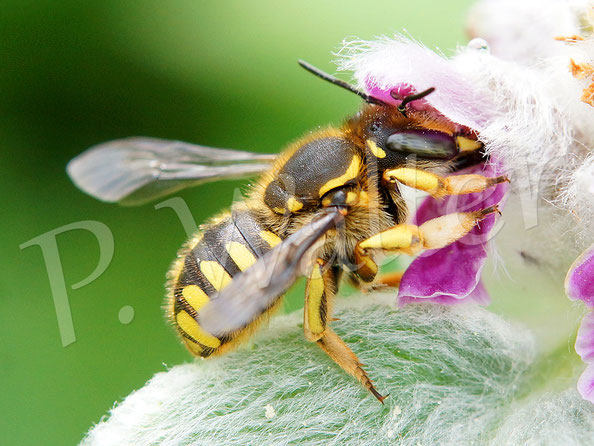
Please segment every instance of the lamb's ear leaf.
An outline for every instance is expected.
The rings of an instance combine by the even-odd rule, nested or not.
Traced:
[[[543,371],[534,369],[535,364],[546,365],[551,361],[534,361],[536,350],[531,333],[476,305],[447,307],[428,304],[409,305],[400,309],[393,308],[394,295],[368,294],[344,301],[334,313],[340,319],[332,327],[352,348],[366,367],[378,390],[390,394],[383,406],[312,343],[306,343],[298,326],[303,317],[301,312],[275,318],[251,346],[218,358],[177,366],[156,375],[141,389],[133,393],[111,411],[109,418],[92,428],[83,442],[88,445],[147,444],[174,439],[178,443],[189,444],[198,439],[205,444],[305,444],[331,442],[338,444],[385,444],[396,441],[400,444],[503,444],[499,438],[544,438],[535,426],[547,424],[548,417],[554,418],[556,429],[547,427],[547,441],[562,444],[569,430],[578,439],[594,432],[594,411],[582,402],[575,391],[545,398],[538,404],[525,405],[531,390],[542,385],[533,379]],[[552,410],[552,404],[559,404],[559,411]]]

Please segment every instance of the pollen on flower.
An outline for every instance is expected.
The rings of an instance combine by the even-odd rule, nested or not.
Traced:
[[[569,43],[575,43],[579,41],[583,41],[585,39],[581,36],[577,35],[573,35],[569,36],[559,36],[555,37],[555,40],[564,42]]]
[[[581,98],[581,101],[589,105],[594,106],[594,82],[587,87],[587,88],[583,90],[583,94]]]
[[[585,63],[577,63],[572,59],[570,59],[570,70],[573,76],[578,79],[588,79],[588,78],[592,81],[589,86],[584,89],[581,101],[594,107],[594,68],[591,64]]]
[[[576,63],[574,59],[570,59],[570,69],[573,76],[579,79],[585,79],[586,77],[594,75],[594,68],[590,64],[582,63]]]

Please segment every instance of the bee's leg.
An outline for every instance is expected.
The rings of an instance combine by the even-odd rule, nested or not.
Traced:
[[[307,339],[313,342],[318,341],[323,335],[327,327],[328,318],[331,313],[331,309],[332,299],[335,295],[337,282],[335,278],[335,271],[331,268],[324,268],[324,262],[319,258],[315,264],[306,284],[306,290],[304,310],[304,332]]]
[[[471,212],[463,212],[448,214],[428,221],[419,226],[404,224],[397,225],[358,243],[355,249],[356,258],[364,258],[369,256],[368,250],[373,249],[409,254],[415,254],[424,249],[437,249],[445,247],[466,235],[477,223],[488,215],[499,211],[495,205],[482,210]]]
[[[336,291],[337,281],[336,269],[330,268],[324,268],[324,261],[318,259],[307,282],[304,315],[304,332],[307,339],[316,343],[346,372],[353,376],[381,402],[386,397],[379,394],[363,368],[358,358],[346,344],[327,326],[331,313],[331,303]]]
[[[354,377],[375,397],[383,404],[383,400],[389,395],[381,395],[376,389],[372,382],[369,378],[358,358],[339,336],[328,327],[323,336],[317,342],[322,349],[346,372]]]
[[[404,272],[399,272],[383,273],[379,275],[371,282],[366,282],[361,279],[356,272],[351,272],[346,279],[349,284],[363,293],[367,293],[373,291],[379,291],[384,290],[387,288],[398,288]]]
[[[386,273],[379,275],[372,285],[373,286],[378,286],[378,288],[383,287],[398,287],[401,281],[404,272],[399,271],[399,272]]]
[[[479,192],[503,182],[510,182],[506,176],[490,177],[485,177],[481,175],[472,174],[443,177],[424,170],[407,167],[402,167],[385,171],[383,175],[384,182],[393,183],[399,182],[405,185],[427,192],[436,198],[441,198],[447,195],[458,195]]]

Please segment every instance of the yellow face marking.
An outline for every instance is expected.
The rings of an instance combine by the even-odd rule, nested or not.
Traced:
[[[467,138],[466,137],[458,136],[456,139],[457,145],[459,149],[461,152],[470,151],[474,151],[481,148],[483,144],[478,141]]]
[[[288,210],[292,213],[294,213],[298,211],[303,208],[303,203],[299,202],[299,201],[292,197],[287,200],[286,206]]]
[[[439,177],[435,174],[418,169],[408,168],[398,168],[384,172],[384,177],[393,182],[398,181],[405,185],[434,194],[440,187]]]
[[[176,318],[178,326],[186,333],[202,345],[213,348],[217,348],[222,343],[219,339],[204,331],[196,321],[196,320],[189,315],[184,309],[178,313]]]
[[[409,225],[397,225],[397,226],[377,234],[361,242],[359,246],[363,249],[377,249],[375,248],[390,250],[410,247],[413,242],[413,236],[418,236],[418,230],[415,226]]]
[[[308,284],[308,315],[307,313],[309,329],[312,333],[317,334],[322,333],[324,330],[320,313],[320,308],[321,302],[324,292],[324,281],[321,274],[320,266],[316,266],[313,271]]]
[[[285,211],[285,208],[275,207],[274,206],[273,211],[278,214],[284,215]]]
[[[192,308],[197,311],[205,305],[210,300],[208,296],[199,286],[195,285],[189,285],[182,289],[182,294],[185,299]]]
[[[261,231],[259,235],[263,240],[267,242],[268,245],[272,248],[273,248],[281,242],[281,239],[275,234],[270,231]]]
[[[386,156],[386,152],[384,150],[377,146],[377,145],[374,141],[370,140],[366,140],[366,144],[369,149],[372,153],[372,154],[378,158],[383,158]]]
[[[354,155],[352,160],[349,166],[344,174],[336,178],[330,180],[321,187],[319,191],[319,196],[323,196],[327,192],[333,189],[343,185],[350,180],[354,179],[358,176],[361,164],[361,160],[358,156]]]
[[[250,251],[247,247],[242,244],[238,242],[230,242],[226,244],[226,249],[229,255],[234,262],[241,271],[245,271],[247,269],[256,262],[256,258]]]
[[[215,290],[220,291],[231,282],[231,277],[218,262],[214,261],[204,261],[204,260],[200,262],[200,270],[215,289]]]

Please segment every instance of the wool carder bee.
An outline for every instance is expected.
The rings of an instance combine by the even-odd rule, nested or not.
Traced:
[[[284,293],[300,275],[307,277],[303,325],[306,339],[316,343],[344,370],[353,376],[381,402],[385,398],[375,388],[355,354],[330,327],[332,302],[343,273],[352,284],[362,287],[378,284],[397,286],[398,275],[378,277],[377,255],[400,253],[414,255],[423,250],[441,248],[463,237],[484,217],[499,210],[494,206],[479,211],[453,213],[430,220],[419,226],[407,224],[407,206],[398,188],[404,185],[424,191],[435,197],[478,192],[508,180],[503,176],[490,178],[479,175],[444,175],[483,161],[482,146],[473,132],[457,125],[437,114],[416,110],[408,104],[432,93],[434,88],[404,97],[399,106],[388,104],[301,61],[303,67],[320,77],[360,95],[366,101],[361,110],[338,127],[330,127],[313,132],[291,144],[278,156],[207,147],[149,138],[131,138],[109,142],[91,148],[71,161],[67,169],[74,182],[84,191],[104,201],[126,204],[139,204],[201,182],[261,174],[243,201],[234,203],[230,209],[205,224],[182,248],[169,274],[166,314],[190,352],[203,358],[229,351],[246,339],[279,304]]]

